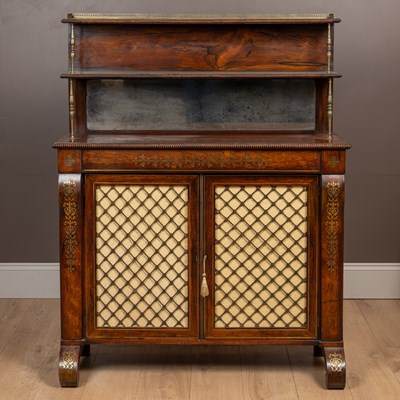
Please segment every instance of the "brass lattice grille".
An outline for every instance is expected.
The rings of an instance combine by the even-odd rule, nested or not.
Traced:
[[[97,327],[107,328],[111,327],[128,328],[188,328],[188,187],[176,185],[113,185],[103,184],[96,186],[96,319]]]
[[[306,310],[307,304],[307,187],[299,186],[216,186],[215,194],[215,328],[300,328],[305,326],[307,318]]]

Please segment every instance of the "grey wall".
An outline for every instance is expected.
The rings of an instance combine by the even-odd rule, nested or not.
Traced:
[[[12,0],[0,0],[0,258],[0,262],[54,262],[58,260],[57,196],[56,153],[51,147],[51,143],[67,132],[67,83],[58,77],[67,67],[67,28],[59,22],[69,12],[179,12],[226,13],[333,12],[344,21],[335,28],[335,69],[345,76],[335,83],[334,112],[335,132],[346,138],[354,145],[348,156],[346,227],[346,262],[400,262],[400,242],[399,238],[400,214],[400,131],[400,56],[398,41],[400,37],[400,2],[396,0],[341,0],[334,2],[319,0],[282,0],[278,2],[270,0],[203,0],[198,2],[185,0],[131,0],[97,1]]]

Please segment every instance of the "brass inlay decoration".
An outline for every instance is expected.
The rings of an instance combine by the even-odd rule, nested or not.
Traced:
[[[332,40],[332,25],[330,22],[328,25],[328,30],[327,49],[327,66],[328,72],[329,74],[332,70],[332,57],[333,53]]]
[[[71,78],[69,81],[69,109],[70,129],[70,136],[71,140],[74,140],[75,136],[74,124],[75,114],[75,101],[74,97],[73,82]]]
[[[303,186],[216,186],[215,192],[215,328],[304,328],[307,324],[307,315],[308,293],[307,287],[308,271],[308,225],[307,221],[308,211],[308,189]]]
[[[189,20],[259,20],[263,19],[276,20],[301,20],[328,19],[333,18],[333,14],[159,14],[125,13],[120,14],[106,13],[73,13],[68,16],[77,19],[122,20],[182,20],[182,21]]]
[[[68,351],[64,353],[63,352],[62,361],[62,368],[67,369],[73,369],[74,367],[74,361],[75,361],[73,352]]]
[[[328,161],[328,165],[332,168],[336,168],[340,163],[340,161],[338,157],[336,156],[331,156]]]
[[[141,167],[146,168],[146,167],[157,168],[163,167],[168,169],[175,168],[205,168],[209,169],[214,168],[220,168],[222,169],[228,167],[236,168],[243,167],[252,167],[256,169],[266,168],[268,164],[268,160],[266,156],[257,155],[253,157],[247,154],[242,155],[232,154],[227,155],[219,153],[208,152],[200,155],[170,155],[166,153],[158,155],[143,155],[135,156],[132,160],[133,162]]]
[[[329,79],[328,88],[328,97],[327,106],[328,126],[328,132],[329,138],[332,138],[333,122],[333,79],[331,78]]]
[[[63,161],[64,166],[68,167],[72,167],[75,163],[76,161],[73,155],[71,154],[67,154]]]
[[[331,371],[335,373],[341,373],[343,368],[344,368],[345,363],[344,363],[342,354],[340,353],[330,353],[329,355],[329,359],[330,367]]]
[[[63,202],[64,218],[64,232],[65,236],[64,241],[64,245],[65,263],[69,271],[74,271],[76,263],[76,255],[78,242],[77,241],[77,206],[75,197],[75,193],[76,183],[72,181],[66,181],[63,185],[63,190],[64,198]]]
[[[71,72],[74,73],[75,55],[75,40],[74,29],[74,25],[72,22],[70,25],[70,56],[71,68]]]
[[[174,185],[98,184],[95,189],[96,243],[95,248],[96,258],[95,263],[96,297],[95,305],[96,317],[96,327],[101,328],[189,328],[189,303],[188,299],[189,271],[188,215],[189,188],[184,185]]]
[[[337,264],[339,247],[339,239],[338,235],[339,229],[339,221],[340,205],[339,201],[340,187],[340,182],[327,182],[327,208],[326,231],[326,257],[328,269],[329,272],[333,272]]]

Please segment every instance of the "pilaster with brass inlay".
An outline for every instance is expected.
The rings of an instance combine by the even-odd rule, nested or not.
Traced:
[[[344,207],[344,175],[322,175],[321,218],[321,312],[320,316],[321,336],[322,343],[326,342],[333,343],[337,345],[342,343],[343,283],[343,229]]]
[[[81,174],[59,174],[59,202],[60,224],[60,267],[61,289],[62,294],[61,300],[62,325],[61,330],[63,342],[70,341],[80,341],[83,339],[82,318],[82,233],[83,226],[82,217],[81,192]]]

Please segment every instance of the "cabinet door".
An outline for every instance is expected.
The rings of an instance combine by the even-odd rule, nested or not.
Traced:
[[[198,280],[196,264],[198,221],[198,180],[197,176],[125,175],[86,175],[86,221],[87,239],[85,280],[86,288],[86,334],[89,339],[113,338],[117,339],[130,338],[180,337],[198,337]]]
[[[318,247],[317,177],[213,176],[205,179],[205,251],[206,256],[205,270],[211,294],[205,298],[204,324],[205,328],[204,336],[210,338],[315,338],[317,334],[316,312],[317,274],[316,262]]]

